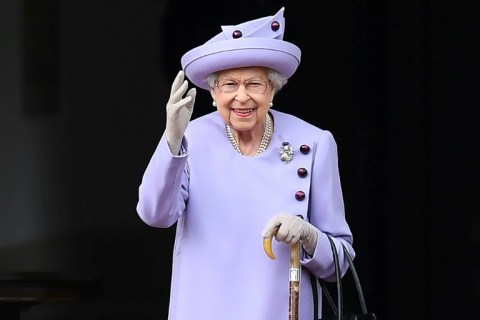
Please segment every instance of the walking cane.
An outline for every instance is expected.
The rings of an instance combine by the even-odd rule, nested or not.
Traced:
[[[298,320],[298,315],[300,280],[300,240],[290,247],[290,253],[289,294],[289,320]],[[276,258],[272,250],[272,239],[278,228],[272,233],[271,237],[264,238],[263,244],[264,250],[268,256],[272,259]]]

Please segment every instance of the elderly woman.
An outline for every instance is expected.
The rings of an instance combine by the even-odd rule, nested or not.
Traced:
[[[310,273],[325,280],[335,274],[328,233],[337,244],[343,243],[354,257],[352,234],[346,221],[337,158],[337,147],[332,134],[292,115],[272,109],[275,95],[295,72],[300,62],[300,48],[283,40],[285,22],[282,8],[277,14],[232,26],[222,26],[222,32],[204,44],[187,52],[181,59],[182,67],[172,84],[171,95],[166,107],[167,118],[165,131],[146,169],[139,189],[138,214],[147,225],[160,228],[176,227],[169,311],[169,320],[209,320],[213,319],[244,320],[274,320],[287,319],[289,312],[289,268],[290,246],[301,243],[300,271],[299,320],[313,319],[312,288],[309,283]],[[216,110],[191,121],[196,94],[196,88],[188,89],[189,83],[185,76],[196,86],[211,93]],[[263,239],[275,236],[272,246],[277,258],[269,259],[262,245]],[[340,251],[340,266],[344,273],[347,265]]]

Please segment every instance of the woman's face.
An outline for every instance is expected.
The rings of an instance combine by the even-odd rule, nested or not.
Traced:
[[[255,127],[262,127],[266,115],[269,110],[274,93],[274,89],[268,78],[268,69],[261,67],[245,67],[243,68],[230,69],[218,72],[218,76],[216,84],[210,91],[219,112],[226,124],[229,124],[235,131],[245,131],[254,130]]]

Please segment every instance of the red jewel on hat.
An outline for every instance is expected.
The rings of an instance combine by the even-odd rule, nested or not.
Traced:
[[[241,38],[242,36],[242,32],[239,30],[235,30],[234,32],[233,30],[232,37],[235,39]]]
[[[271,24],[271,29],[274,31],[278,31],[280,29],[280,25],[278,21],[273,21]]]

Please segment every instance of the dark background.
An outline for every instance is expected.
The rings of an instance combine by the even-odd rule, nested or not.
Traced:
[[[18,277],[56,279],[92,279],[102,288],[89,298],[65,302],[47,301],[25,310],[21,319],[166,319],[174,229],[154,229],[141,222],[136,213],[137,190],[146,165],[164,129],[166,103],[172,81],[180,67],[180,55],[216,35],[221,24],[235,24],[276,13],[284,5],[287,24],[285,38],[302,48],[302,62],[297,72],[273,102],[276,109],[293,113],[333,133],[337,140],[347,216],[354,234],[357,269],[361,276],[369,308],[381,319],[480,319],[479,209],[478,122],[480,71],[479,23],[473,5],[450,1],[280,1],[266,0],[231,2],[220,1],[88,0],[0,0],[0,271],[4,280]],[[194,118],[213,110],[207,91],[198,94]]]

